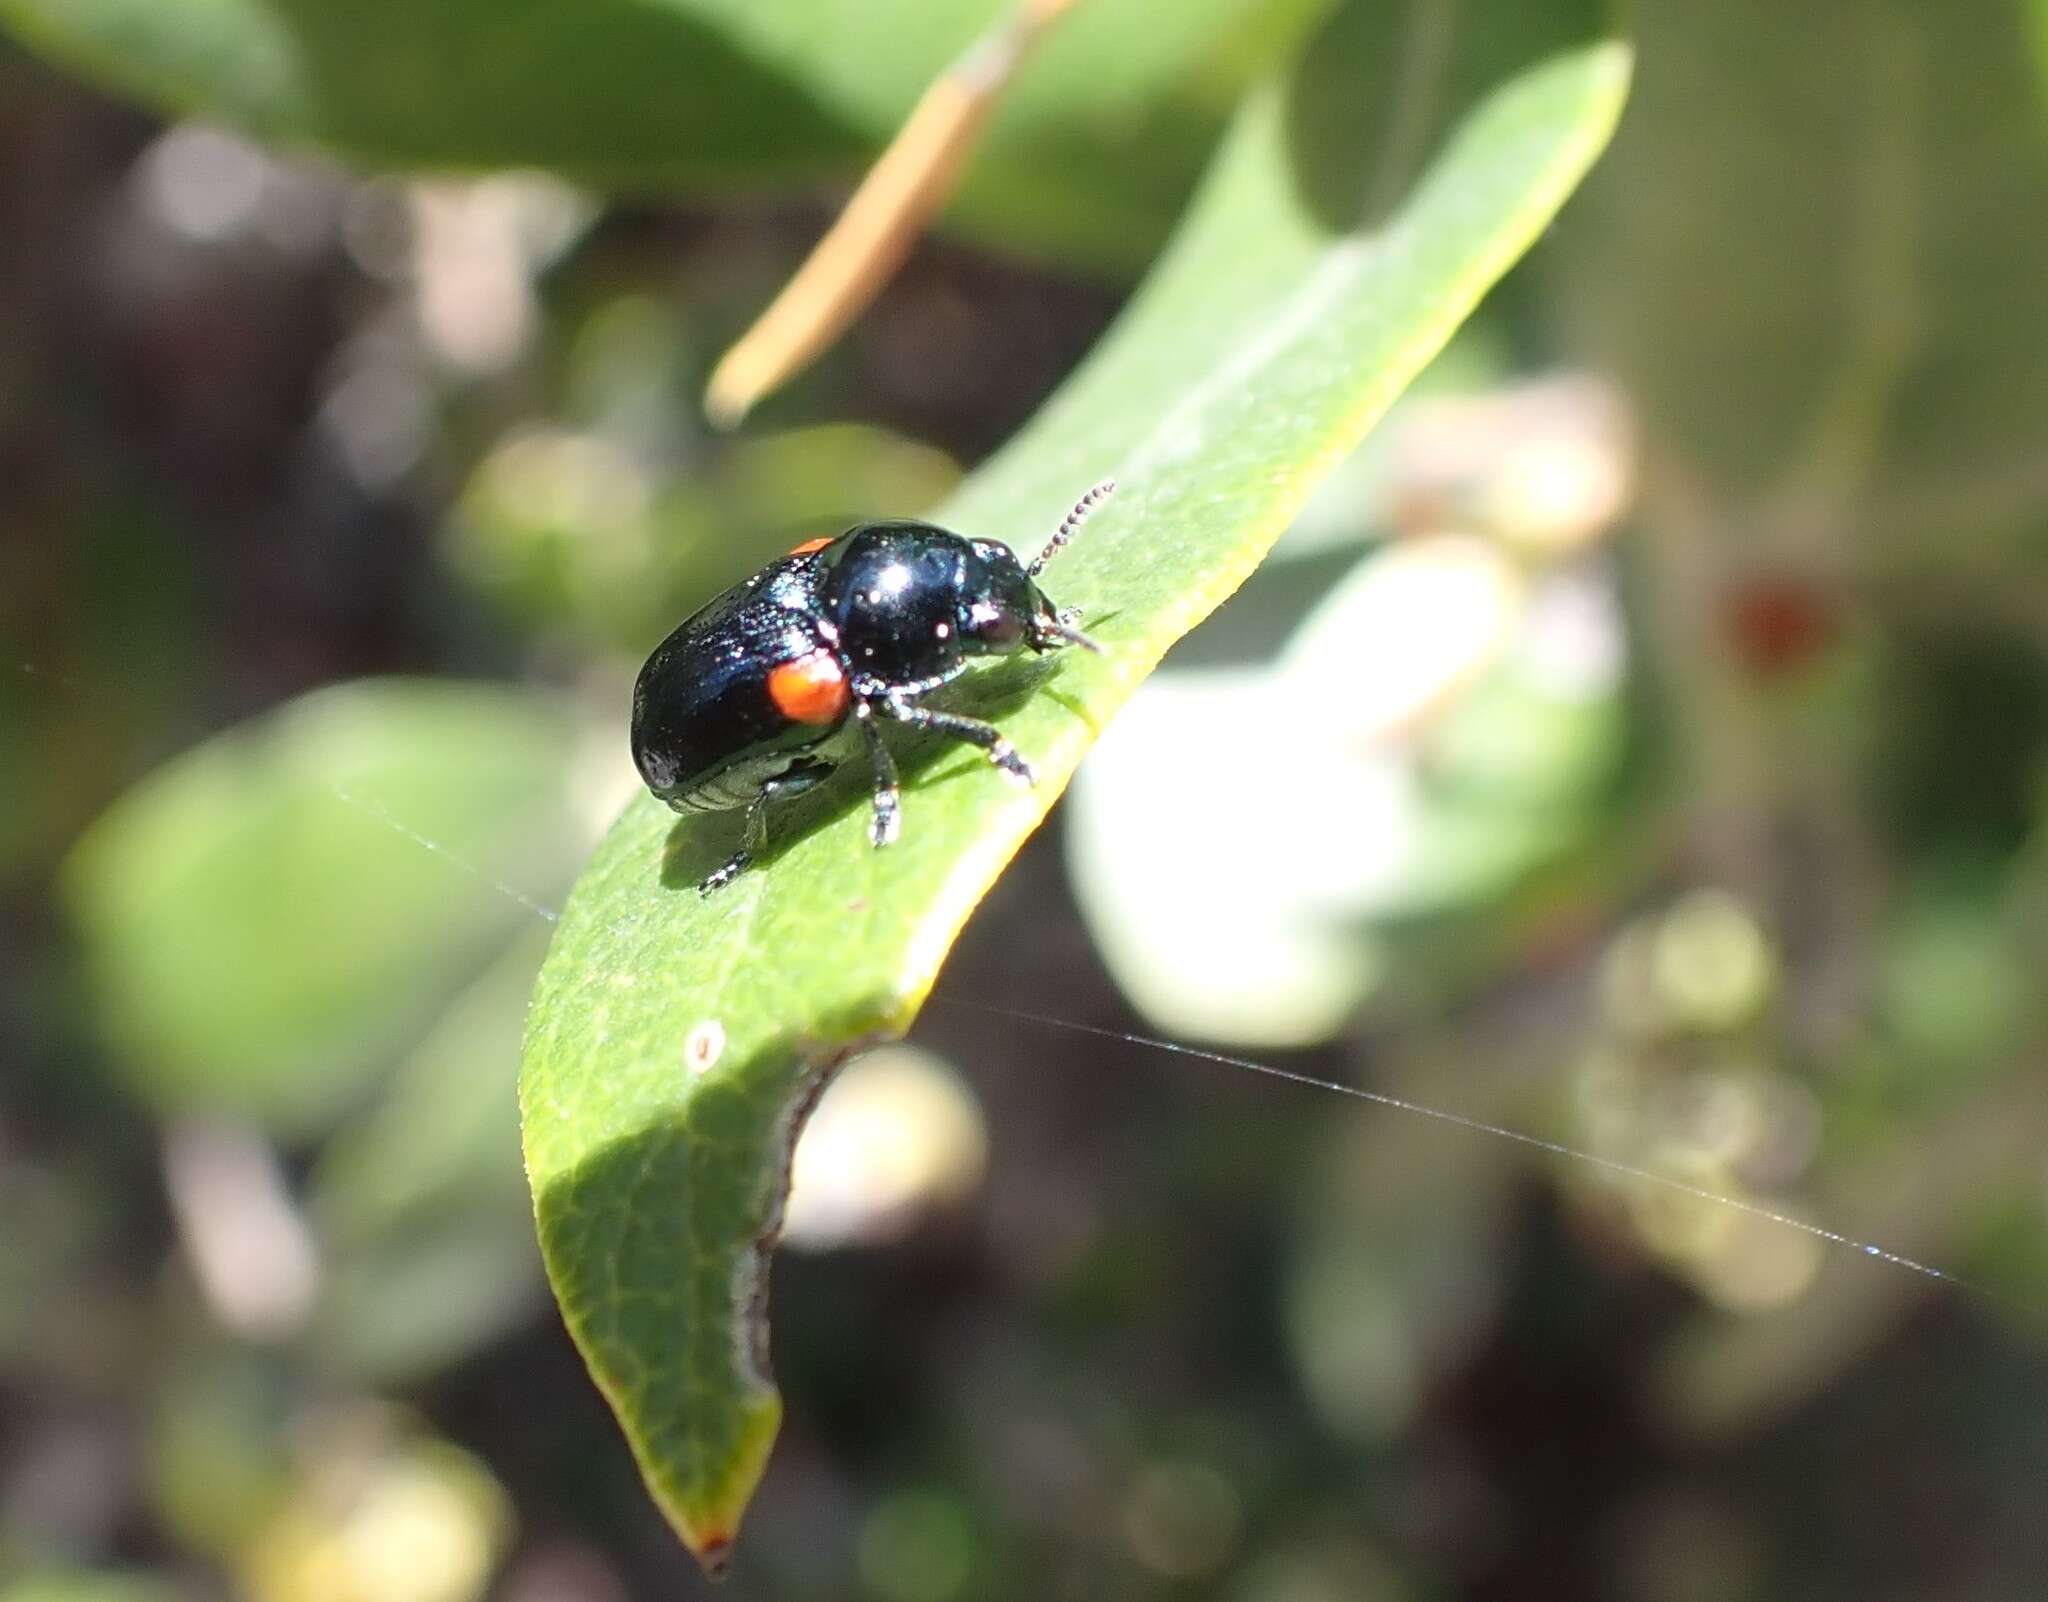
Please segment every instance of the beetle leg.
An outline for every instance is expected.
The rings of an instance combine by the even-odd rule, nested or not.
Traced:
[[[742,843],[727,862],[700,882],[699,894],[706,897],[729,883],[748,867],[766,844],[765,807],[776,792],[772,783],[765,786],[749,805],[746,812]]]
[[[870,844],[878,848],[895,842],[900,830],[900,796],[897,772],[892,758],[883,740],[876,720],[874,703],[862,700],[855,703],[855,716],[866,742],[874,776],[873,811],[869,831]]]
[[[780,775],[765,780],[746,810],[741,846],[725,864],[700,882],[700,895],[707,896],[731,882],[755,860],[767,844],[766,811],[771,802],[801,795],[824,781],[833,771],[832,763],[799,759]]]
[[[1035,774],[1028,763],[993,724],[957,714],[924,708],[904,700],[891,698],[882,707],[889,716],[914,728],[938,733],[982,747],[995,766],[1026,784],[1035,784]]]

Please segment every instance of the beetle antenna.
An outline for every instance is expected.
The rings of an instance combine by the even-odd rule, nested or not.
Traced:
[[[1027,576],[1036,577],[1053,557],[1071,540],[1089,518],[1113,492],[1116,486],[1114,479],[1106,479],[1097,484],[1078,500],[1060,524],[1045,548],[1027,569]]]

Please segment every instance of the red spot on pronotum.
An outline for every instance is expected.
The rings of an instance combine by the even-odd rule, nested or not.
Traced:
[[[833,537],[820,537],[803,542],[792,549],[788,554],[792,556],[800,556],[812,554],[833,543]]]
[[[771,701],[784,716],[799,724],[830,725],[843,716],[850,702],[850,689],[838,660],[830,652],[822,651],[776,666],[767,674],[767,688]]]

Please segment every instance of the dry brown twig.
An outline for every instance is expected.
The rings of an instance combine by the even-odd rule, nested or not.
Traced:
[[[924,226],[949,197],[1000,95],[1048,28],[1077,0],[1023,0],[1016,10],[977,40],[933,82],[823,238],[759,319],[719,362],[707,386],[705,412],[720,427],[735,427],[755,404],[829,347],[899,268]]]

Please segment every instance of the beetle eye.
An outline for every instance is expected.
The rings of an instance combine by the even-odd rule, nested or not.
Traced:
[[[1022,642],[1025,631],[1024,620],[1010,610],[985,602],[974,605],[969,613],[968,631],[977,641],[999,650],[1014,648]]]

